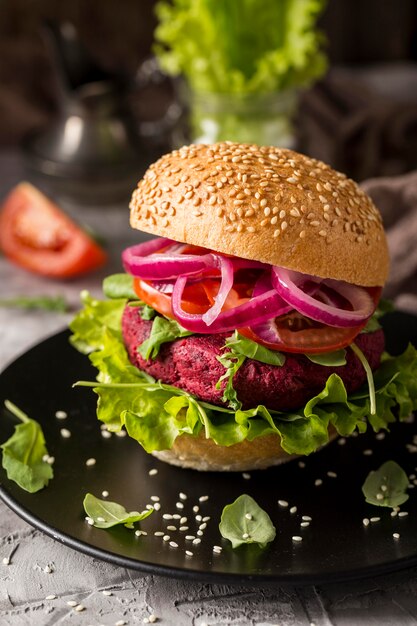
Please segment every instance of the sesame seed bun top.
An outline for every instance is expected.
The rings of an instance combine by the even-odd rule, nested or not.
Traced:
[[[381,286],[386,282],[389,266],[388,250],[380,214],[371,200],[355,182],[321,162],[290,150],[227,142],[210,145],[189,145],[165,155],[150,167],[134,192],[130,203],[132,227],[146,232],[248,259],[257,260],[325,278],[333,278],[364,286]]]

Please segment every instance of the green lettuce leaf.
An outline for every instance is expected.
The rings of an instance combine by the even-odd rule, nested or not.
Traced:
[[[225,506],[222,512],[219,528],[221,535],[232,543],[232,547],[236,548],[243,544],[249,544],[256,543],[262,548],[275,539],[276,534],[276,530],[269,516],[256,502],[253,498],[246,494],[242,494],[232,503]]]
[[[185,433],[196,436],[202,432],[219,445],[229,446],[247,439],[251,441],[260,436],[274,433],[280,438],[283,449],[290,454],[309,454],[329,441],[328,431],[331,425],[340,435],[346,436],[355,431],[364,432],[369,424],[374,430],[389,429],[389,425],[397,419],[404,420],[417,406],[417,351],[411,344],[402,355],[395,357],[385,354],[380,367],[374,374],[376,413],[371,416],[369,395],[367,386],[348,397],[343,381],[336,373],[330,375],[322,391],[308,401],[304,407],[295,412],[285,413],[270,411],[262,405],[246,410],[220,407],[199,400],[181,389],[155,381],[149,376],[131,366],[121,337],[120,322],[125,301],[119,302],[117,311],[114,302],[98,302],[84,295],[85,310],[79,313],[71,326],[75,334],[74,345],[90,355],[90,359],[99,370],[98,382],[81,382],[76,384],[94,388],[99,397],[97,409],[97,418],[107,424],[110,430],[118,430],[125,426],[130,436],[137,440],[148,452],[170,448],[177,437]]]
[[[322,36],[315,26],[317,18],[324,8],[326,0],[263,0],[261,10],[258,0],[160,0],[155,8],[159,22],[155,32],[156,41],[155,52],[164,70],[173,75],[184,74],[194,91],[203,92],[241,94],[275,92],[295,86],[307,84],[322,74],[326,68],[326,59],[321,50]]]

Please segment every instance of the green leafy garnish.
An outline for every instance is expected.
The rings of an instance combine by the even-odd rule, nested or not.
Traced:
[[[124,273],[119,273],[108,276],[103,280],[102,288],[105,296],[111,299],[125,298],[127,299],[138,300],[138,297],[133,288],[133,278],[130,274]]]
[[[118,525],[122,524],[131,529],[131,525],[148,517],[152,513],[154,509],[148,509],[142,512],[134,511],[129,512],[120,504],[113,502],[99,499],[90,493],[87,493],[83,502],[84,509],[88,517],[92,519],[96,528],[106,529]]]
[[[368,385],[370,402],[370,411],[371,415],[376,415],[376,408],[375,387],[372,369],[371,368],[365,356],[358,346],[353,342],[350,347],[360,361],[366,373]]]
[[[168,319],[160,316],[156,316],[153,322],[150,336],[138,347],[138,351],[144,359],[155,359],[159,352],[160,348],[163,343],[171,342],[179,338],[189,336],[193,334],[192,332],[188,331],[178,324],[177,320]]]
[[[385,463],[377,470],[370,472],[365,481],[362,487],[362,491],[368,503],[378,506],[382,506],[396,508],[408,500],[409,496],[406,492],[409,485],[409,481],[406,472],[395,462],[391,460]]]
[[[385,314],[392,312],[396,309],[392,301],[385,299],[381,299],[376,310],[370,318],[361,333],[369,333],[374,332],[382,328],[382,327],[379,321]]]
[[[53,468],[45,459],[49,456],[46,448],[44,436],[41,427],[35,420],[31,419],[15,405],[7,399],[4,404],[8,410],[22,422],[15,427],[15,432],[6,442],[1,445],[2,451],[2,464],[7,473],[7,477],[15,482],[26,491],[34,493],[46,486],[53,477]]]
[[[140,314],[143,320],[151,321],[157,314],[157,312],[150,306],[146,304],[144,304],[144,305],[140,307]]]
[[[312,362],[319,365],[333,367],[346,365],[346,349],[341,349],[336,351],[325,353],[314,354],[310,354],[306,353],[305,356]]]
[[[384,429],[397,420],[405,420],[417,406],[417,351],[411,344],[401,356],[393,357],[385,354],[379,368],[374,374],[376,413],[371,413],[369,390],[367,385],[348,397],[343,381],[335,372],[330,375],[322,391],[295,412],[287,413],[269,410],[261,405],[245,410],[216,406],[198,399],[178,388],[155,381],[152,377],[131,365],[121,335],[121,319],[126,300],[98,301],[84,293],[84,308],[71,324],[74,344],[88,354],[93,364],[99,369],[98,382],[80,382],[79,385],[93,387],[99,398],[97,409],[98,419],[106,423],[110,430],[118,431],[125,425],[129,435],[138,441],[148,452],[170,448],[177,437],[186,433],[197,437],[202,431],[218,445],[227,446],[246,440],[251,441],[260,436],[274,434],[279,437],[282,448],[290,454],[309,454],[329,441],[328,429],[331,424],[341,436],[348,436],[355,431],[364,432],[369,424],[375,432]]]
[[[248,495],[244,494],[237,498],[234,502],[224,507],[221,517],[219,528],[221,535],[232,543],[232,547],[236,548],[243,544],[251,544],[256,543],[262,548],[275,539],[276,534],[276,530],[269,516],[256,502],[253,498]]]
[[[282,366],[285,362],[285,356],[279,352],[271,350],[241,335],[236,330],[233,335],[227,339],[224,347],[229,350],[217,357],[220,363],[225,367],[226,371],[219,379],[216,384],[216,388],[220,389],[223,381],[227,380],[222,398],[222,402],[228,402],[228,406],[236,410],[241,408],[242,404],[238,399],[236,392],[233,386],[233,379],[239,369],[247,358],[251,358],[260,362],[277,366]]]
[[[31,297],[27,296],[22,296],[6,299],[0,299],[0,306],[2,307],[19,308],[29,310],[40,310],[60,312],[66,312],[69,307],[67,302],[63,296],[59,295],[60,296],[35,296]]]
[[[322,37],[316,28],[316,19],[325,7],[325,0],[288,0],[284,2],[275,0],[263,0],[262,5],[256,0],[171,0],[160,0],[156,7],[159,24],[155,30],[156,45],[155,50],[163,69],[170,74],[184,74],[194,91],[203,92],[241,94],[275,92],[295,86],[307,84],[322,74],[326,68],[326,59],[321,50]]]

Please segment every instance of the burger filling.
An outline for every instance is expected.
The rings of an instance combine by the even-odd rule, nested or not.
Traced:
[[[380,287],[362,287],[331,279],[325,279],[258,262],[229,256],[162,238],[157,238],[124,251],[123,260],[127,274],[109,278],[105,283],[106,301],[97,301],[84,294],[85,307],[71,324],[74,346],[88,354],[93,364],[99,369],[98,382],[80,384],[93,386],[99,395],[98,416],[112,430],[126,429],[148,452],[170,448],[177,437],[185,433],[197,437],[202,431],[217,444],[226,446],[272,433],[279,435],[282,448],[289,453],[308,454],[327,442],[330,425],[341,435],[366,431],[368,422],[375,431],[388,427],[397,417],[404,420],[417,405],[417,391],[414,380],[417,373],[416,351],[411,347],[398,358],[383,354],[384,338],[378,320]]]

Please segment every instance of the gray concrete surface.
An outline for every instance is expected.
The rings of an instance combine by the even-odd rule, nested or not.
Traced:
[[[300,588],[282,588],[271,586],[258,588],[212,585],[144,575],[98,561],[73,551],[32,528],[0,502],[0,626],[101,625],[140,624],[154,613],[158,623],[169,626],[310,626],[349,626],[359,624],[380,626],[417,625],[417,569],[400,572],[388,576],[340,584]],[[0,368],[34,343],[64,327],[71,314],[35,313],[0,308]],[[32,276],[14,267],[0,257],[0,298],[19,294],[64,293],[73,307],[77,307],[79,290],[86,287],[95,292],[99,291],[101,275],[66,283],[53,282]],[[134,240],[134,235],[129,233],[126,210],[116,207],[99,208],[76,209],[77,215],[111,240],[112,261],[111,270],[119,268],[119,253],[125,244]],[[3,154],[0,158],[0,200],[14,182],[23,178],[17,155]],[[77,612],[68,605],[68,600],[84,605],[85,611]],[[2,565],[3,557],[10,557],[10,565]],[[111,591],[111,595],[103,595],[104,590]]]

